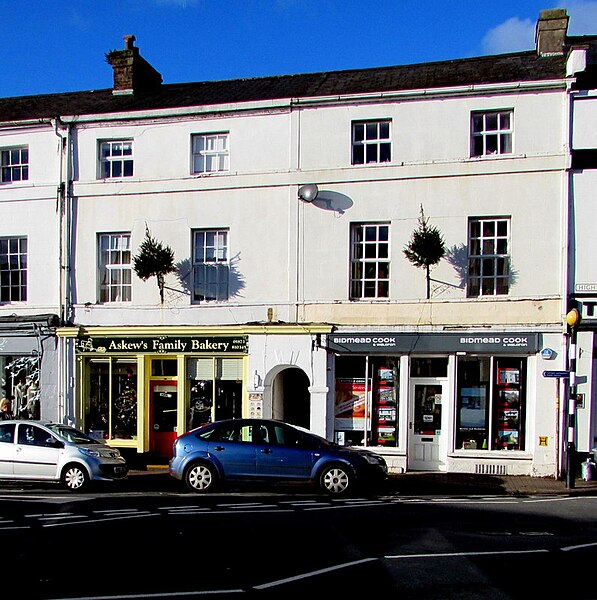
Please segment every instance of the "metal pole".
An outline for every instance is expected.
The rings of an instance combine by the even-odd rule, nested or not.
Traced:
[[[575,466],[576,460],[576,448],[575,444],[576,434],[576,384],[577,336],[577,322],[571,325],[569,364],[570,377],[569,382],[568,407],[568,429],[567,446],[566,469],[566,478],[567,488],[571,489],[575,487],[575,478],[576,470]]]
[[[561,417],[560,412],[560,379],[556,377],[555,381],[556,387],[556,394],[555,427],[556,431],[555,440],[556,449],[555,447],[555,454],[556,480],[560,480],[560,464],[561,466],[560,447],[559,441],[560,439],[560,421]]]

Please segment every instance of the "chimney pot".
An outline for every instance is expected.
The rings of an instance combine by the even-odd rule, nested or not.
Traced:
[[[127,35],[123,38],[125,41],[125,49],[128,50],[132,49],[134,47],[134,43],[136,39],[134,35]]]

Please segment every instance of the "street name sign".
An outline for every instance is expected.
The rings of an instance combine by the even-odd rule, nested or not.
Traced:
[[[546,371],[548,370],[542,372],[544,377],[559,378],[569,378],[570,376],[570,371]]]

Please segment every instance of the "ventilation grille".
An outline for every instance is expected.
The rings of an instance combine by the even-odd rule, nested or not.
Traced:
[[[478,474],[501,475],[507,475],[507,465],[499,464],[476,464],[475,467],[475,473]]]

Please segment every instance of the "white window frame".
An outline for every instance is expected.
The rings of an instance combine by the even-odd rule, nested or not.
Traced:
[[[98,175],[99,179],[120,179],[134,176],[134,148],[132,139],[112,139],[110,140],[100,140],[98,148],[99,156],[99,171]]]
[[[116,233],[98,233],[98,299],[100,303],[130,302],[132,295],[132,263],[131,236],[130,232],[120,232]]]
[[[513,145],[514,113],[513,109],[501,109],[499,110],[475,111],[471,112],[471,128],[470,151],[471,157],[475,158],[484,156],[511,155],[513,151]]]
[[[212,133],[202,133],[192,134],[191,139],[191,172],[194,174],[204,174],[220,172],[228,172],[230,169],[230,139],[229,132],[216,132]]]
[[[12,237],[0,237],[0,304],[16,302],[27,302],[27,282],[28,242],[26,236],[16,236]]]
[[[467,283],[467,297],[494,296],[501,296],[509,294],[510,282],[510,237],[511,221],[509,217],[484,217],[482,218],[470,218],[468,225],[468,260]]]
[[[193,303],[211,301],[227,301],[229,297],[230,282],[229,241],[229,229],[198,229],[192,231],[192,299]]]
[[[28,146],[19,146],[3,148],[0,149],[0,181],[5,184],[19,182],[28,180],[29,170],[29,163]]]
[[[389,299],[390,271],[390,225],[386,222],[378,223],[351,223],[351,246],[350,283],[349,296],[351,300]]]
[[[377,120],[363,120],[353,121],[351,125],[351,165],[383,164],[391,162],[392,148],[392,123],[391,119],[379,119]]]

